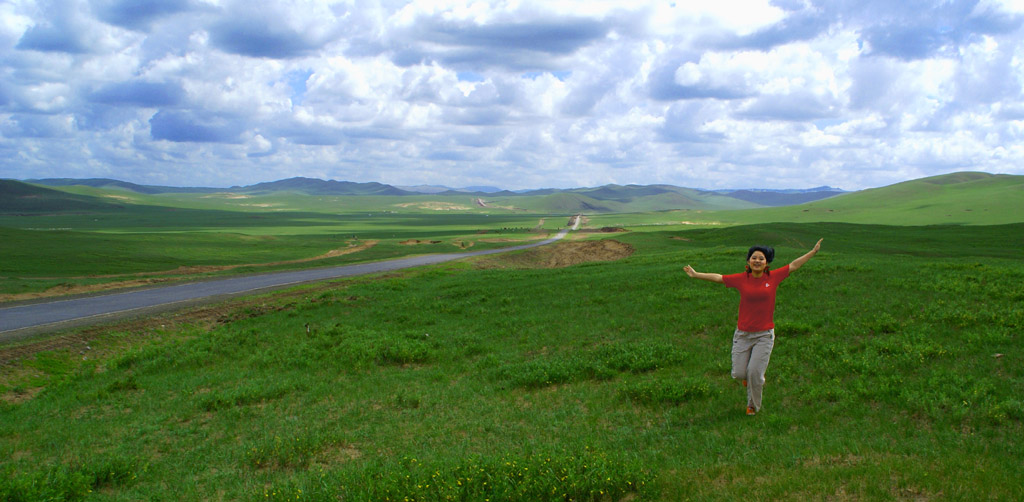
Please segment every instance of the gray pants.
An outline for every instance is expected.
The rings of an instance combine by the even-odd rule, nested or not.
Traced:
[[[774,330],[755,332],[748,332],[737,329],[734,333],[732,352],[732,365],[731,376],[735,379],[747,380],[747,406],[759,411],[761,407],[762,392],[765,381],[765,375],[774,343]]]

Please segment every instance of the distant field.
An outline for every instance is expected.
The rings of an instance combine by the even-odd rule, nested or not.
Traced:
[[[291,194],[244,198],[229,194],[174,194],[148,195],[120,190],[68,187],[73,203],[88,203],[87,210],[73,204],[71,211],[59,211],[69,201],[62,199],[54,200],[50,211],[35,198],[34,212],[11,212],[0,215],[0,237],[5,244],[4,260],[0,261],[0,301],[22,299],[41,294],[66,294],[96,290],[101,284],[131,286],[217,275],[345,264],[419,254],[495,248],[545,237],[568,223],[568,215],[498,211],[493,214],[454,208],[429,197],[319,197]],[[108,207],[96,201],[111,201]]]
[[[1006,245],[1024,234],[1024,224],[993,226],[901,226],[785,223],[713,228],[657,228],[603,235],[635,250],[627,259],[547,269],[542,253],[571,252],[570,241],[546,249],[311,286],[173,317],[65,334],[63,348],[44,350],[0,370],[0,500],[540,500],[1003,500],[1024,500],[1024,400],[1024,362],[1019,348],[1024,316],[1020,246]],[[740,270],[748,244],[775,244],[779,266],[805,252],[821,236],[822,252],[781,286],[776,317],[778,339],[769,369],[763,412],[745,417],[743,388],[728,377],[730,341],[738,300],[733,290],[685,277],[681,265],[725,273]]]
[[[0,213],[0,235],[9,249],[0,263],[0,301],[23,298],[27,295],[73,293],[119,283],[126,286],[215,275],[340,264],[470,248],[481,249],[503,246],[545,235],[562,227],[582,204],[631,211],[618,213],[584,212],[583,231],[625,227],[634,231],[656,231],[775,222],[834,222],[901,225],[965,224],[986,225],[1024,222],[1024,177],[961,173],[857,192],[797,206],[749,209],[723,208],[722,204],[746,207],[752,204],[686,189],[646,196],[641,188],[606,188],[544,196],[514,197],[485,197],[466,195],[377,196],[320,196],[289,192],[262,194],[214,193],[178,193],[144,194],[122,189],[72,186],[54,190],[13,184],[5,204],[20,203]],[[679,205],[706,208],[648,211],[674,201]],[[1021,245],[1022,238],[1010,235],[1004,245]],[[333,257],[313,261],[332,252]]]
[[[528,223],[517,219],[502,221],[497,217],[486,221],[455,221],[424,216],[390,219],[390,226],[381,226],[382,219],[320,225],[314,222],[308,227],[293,227],[281,217],[272,223],[278,227],[220,227],[209,221],[203,231],[186,230],[183,223],[157,222],[145,232],[142,227],[102,226],[98,220],[84,226],[88,231],[17,229],[0,227],[0,237],[5,243],[4,259],[0,263],[0,299],[17,299],[21,296],[42,293],[75,293],[98,284],[134,281],[131,285],[139,285],[143,282],[190,279],[205,275],[248,273],[307,267],[326,266],[394,258],[417,254],[487,249],[527,242],[550,235],[558,226],[551,223],[539,228],[511,226]],[[55,224],[72,225],[76,223],[65,220]],[[111,217],[110,222],[125,223]],[[563,225],[567,218],[557,217]]]

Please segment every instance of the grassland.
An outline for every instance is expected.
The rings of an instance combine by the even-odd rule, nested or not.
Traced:
[[[833,222],[907,225],[1016,223],[1024,220],[1024,177],[975,173],[957,173],[848,194],[813,203],[779,208],[736,209],[751,204],[683,188],[669,193],[658,187],[608,187],[539,196],[490,198],[482,205],[471,195],[375,196],[326,196],[287,192],[257,193],[173,193],[145,194],[122,189],[73,186],[52,190],[0,181],[0,192],[5,198],[0,211],[0,235],[9,249],[0,265],[0,301],[34,296],[72,293],[95,289],[280,269],[333,265],[458,249],[497,247],[547,234],[564,225],[570,215],[588,207],[627,212],[609,214],[586,210],[588,228],[619,227],[656,230],[684,226],[724,226],[774,222]],[[693,209],[651,210],[660,207],[689,207]],[[406,245],[418,241],[432,245]]]
[[[89,348],[43,352],[2,370],[0,421],[0,497],[9,500],[340,500],[474,500],[995,499],[1024,498],[1022,438],[1024,371],[1019,348],[1024,315],[1018,248],[1004,245],[1023,234],[1024,225],[907,227],[791,223],[721,228],[674,228],[613,234],[636,251],[628,259],[555,269],[531,268],[531,254],[442,265],[376,279],[347,280],[262,298],[212,321],[152,326],[94,335]],[[737,300],[730,290],[684,277],[682,263],[721,273],[739,269],[748,242],[776,243],[780,263],[804,253],[819,236],[825,238],[822,252],[780,288],[776,347],[769,370],[763,413],[745,417],[743,389],[728,377],[728,353]]]
[[[846,500],[1023,499],[1024,373],[1019,334],[1024,325],[1020,178],[967,173],[857,193],[796,207],[737,211],[667,211],[588,216],[587,227],[622,226],[630,232],[581,234],[590,239],[613,239],[634,251],[625,259],[548,269],[551,254],[574,252],[573,243],[372,277],[334,281],[146,320],[62,333],[50,341],[0,347],[0,354],[26,354],[0,365],[0,500],[735,500]],[[501,239],[526,239],[564,225],[567,215],[520,207],[455,207],[457,200],[432,197],[315,197],[284,193],[241,197],[229,194],[140,194],[75,186],[72,212],[49,211],[36,199],[27,214],[0,214],[4,259],[0,265],[0,291],[38,291],[48,287],[161,277],[189,278],[181,266],[234,267],[207,274],[241,273],[386,258],[405,254],[507,245]],[[753,243],[776,245],[779,265],[804,253],[821,236],[823,251],[781,286],[776,317],[778,340],[769,369],[763,413],[747,418],[743,388],[729,378],[729,348],[738,300],[731,290],[685,277],[681,265],[722,273],[741,270],[744,250]],[[375,242],[357,252],[313,261],[254,266],[310,258]],[[402,245],[411,239],[438,244]]]
[[[219,275],[355,263],[418,254],[494,248],[546,236],[566,224],[569,216],[509,211],[484,212],[424,197],[315,197],[286,193],[255,197],[240,197],[230,194],[171,194],[153,195],[85,187],[73,187],[29,200],[40,209],[30,212],[19,210],[0,214],[0,238],[5,244],[4,258],[0,263],[0,298],[17,299],[42,294],[51,295],[126,284],[135,285]],[[70,210],[58,211],[46,208],[63,207],[71,202]],[[70,199],[58,195],[67,191]]]

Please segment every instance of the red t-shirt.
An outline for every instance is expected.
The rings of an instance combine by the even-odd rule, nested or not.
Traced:
[[[722,276],[726,287],[735,288],[739,291],[741,297],[740,301],[737,328],[743,331],[752,332],[765,331],[774,328],[773,315],[775,307],[776,291],[779,284],[788,277],[790,272],[789,264],[759,278],[755,278],[746,272]]]

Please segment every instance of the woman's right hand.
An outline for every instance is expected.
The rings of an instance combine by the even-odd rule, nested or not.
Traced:
[[[724,283],[723,276],[719,274],[715,273],[700,273],[696,271],[689,265],[685,265],[684,270],[690,278],[695,278],[717,283]]]

